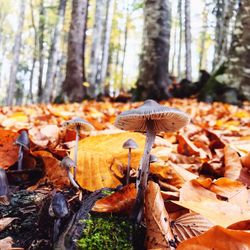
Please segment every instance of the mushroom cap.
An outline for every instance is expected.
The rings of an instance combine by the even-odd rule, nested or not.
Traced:
[[[72,119],[63,123],[62,126],[66,127],[68,129],[72,130],[76,129],[77,125],[78,126],[83,129],[87,131],[93,130],[94,129],[93,125],[86,120],[85,120],[81,118],[76,118]]]
[[[56,193],[53,197],[51,203],[51,207],[55,217],[58,218],[62,218],[69,214],[68,206],[67,202],[63,194],[59,193]]]
[[[132,139],[130,139],[126,140],[123,144],[123,148],[126,149],[134,149],[138,148],[138,144]]]
[[[145,101],[143,105],[135,109],[122,112],[116,119],[115,126],[123,130],[134,131],[138,131],[145,132],[147,127],[145,123],[149,120],[152,120],[154,129],[156,133],[163,132],[173,132],[177,131],[188,123],[190,119],[188,115],[184,112],[174,108],[170,108],[161,105],[154,101],[149,99]]]
[[[158,162],[159,161],[158,157],[157,157],[154,155],[150,154],[149,162],[151,163]]]
[[[69,157],[67,156],[63,158],[61,162],[61,166],[70,169],[68,168],[75,167],[76,166],[75,162]]]
[[[6,173],[4,169],[0,168],[0,197],[3,196],[7,196],[9,193],[9,188],[8,181]]]
[[[23,146],[27,151],[29,148],[30,141],[29,140],[28,134],[24,129],[19,136],[17,138],[15,142],[15,144],[20,145],[18,146]]]

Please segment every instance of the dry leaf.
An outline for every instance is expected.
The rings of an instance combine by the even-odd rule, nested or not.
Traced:
[[[146,192],[145,201],[145,213],[147,228],[147,249],[157,249],[161,248],[166,249],[175,249],[175,241],[174,236],[171,230],[170,225],[169,216],[164,206],[164,202],[162,198],[159,186],[155,183],[149,180],[148,187]]]
[[[245,156],[241,157],[240,161],[241,159],[241,162],[242,166],[249,169],[250,171],[250,152],[248,152]]]
[[[7,226],[11,224],[13,220],[17,219],[15,216],[14,218],[8,217],[4,217],[6,218],[1,218],[0,221],[0,232],[4,230]]]
[[[100,135],[96,136],[88,137],[84,139],[79,142],[77,175],[76,178],[78,183],[80,184],[82,188],[92,191],[94,191],[104,187],[108,187],[113,188],[121,184],[120,179],[119,181],[118,176],[122,176],[120,170],[124,172],[126,171],[128,152],[128,150],[122,148],[123,142],[130,138],[134,139],[137,143],[139,147],[138,149],[132,150],[131,163],[131,168],[138,168],[139,162],[141,158],[143,151],[145,139],[145,136],[138,133],[127,132],[123,133],[109,135]],[[74,153],[72,149],[71,154],[72,158]]]
[[[0,239],[0,249],[3,250],[10,250],[12,249],[13,239],[11,237],[7,237],[3,239]]]
[[[134,184],[131,184],[124,187],[120,190],[108,196],[101,199],[96,202],[92,209],[92,211],[99,212],[110,212],[108,213],[116,212],[116,213],[120,212],[124,212],[128,214],[129,214],[135,200],[137,191]]]
[[[179,242],[181,242],[190,238],[197,236],[209,230],[213,225],[211,222],[202,216],[198,214],[193,213],[189,213],[181,216],[174,221],[171,222],[171,226],[174,234],[177,238]]]
[[[178,245],[177,250],[202,250],[200,249],[207,250],[213,249],[220,250],[227,250],[231,249],[236,250],[246,250],[250,249],[250,233],[234,230],[226,229],[222,227],[218,226],[215,226],[205,233],[197,237],[192,238],[187,240],[183,242]]]

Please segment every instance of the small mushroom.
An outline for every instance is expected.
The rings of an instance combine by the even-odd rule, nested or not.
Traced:
[[[171,108],[166,107],[159,104],[153,100],[146,100],[143,105],[135,109],[122,112],[116,119],[115,126],[119,128],[124,130],[146,132],[146,141],[145,145],[144,152],[141,163],[141,167],[138,174],[139,184],[137,195],[134,207],[132,213],[132,218],[137,220],[138,224],[141,220],[140,215],[143,212],[140,212],[143,208],[145,192],[146,190],[148,177],[150,152],[152,148],[155,138],[156,134],[160,132],[172,132],[177,131],[184,126],[189,122],[189,116],[185,113],[177,109]]]
[[[154,155],[150,154],[149,163],[154,163],[159,161],[159,159]]]
[[[68,205],[66,200],[63,194],[59,193],[55,193],[52,198],[51,203],[49,208],[49,212],[50,216],[55,218],[53,232],[53,242],[55,242],[59,234],[59,228],[61,223],[61,219],[67,216],[69,213]]]
[[[77,164],[77,158],[78,148],[78,144],[80,133],[80,129],[83,129],[87,131],[93,130],[95,128],[89,122],[81,118],[76,118],[71,120],[70,120],[63,123],[62,125],[68,129],[71,130],[76,130],[76,137],[75,144],[74,159],[76,166]],[[76,178],[76,168],[74,168],[74,178]]]
[[[6,173],[4,169],[0,168],[0,204],[5,205],[9,205],[9,188],[8,181]]]
[[[128,140],[124,142],[123,147],[124,149],[128,149],[129,150],[128,155],[128,160],[127,171],[126,180],[126,184],[129,184],[130,173],[131,163],[131,150],[134,149],[138,148],[138,146],[136,142],[132,139],[128,139]]]
[[[18,170],[22,170],[23,157],[24,151],[23,153],[24,148],[25,150],[29,150],[29,142],[30,144],[28,134],[27,132],[23,130],[19,136],[17,138],[15,142],[15,144],[19,145],[18,162]]]
[[[71,183],[75,188],[79,189],[79,185],[76,182],[71,172],[70,171],[71,168],[74,168],[75,170],[76,165],[75,163],[70,157],[66,156],[66,158],[65,156],[61,162],[61,166],[65,168],[66,168],[68,175],[69,179]]]

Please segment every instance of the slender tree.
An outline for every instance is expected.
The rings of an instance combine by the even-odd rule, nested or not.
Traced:
[[[97,94],[97,90],[96,86],[97,82],[100,82],[100,71],[102,56],[102,40],[103,30],[105,15],[105,1],[103,0],[98,0],[100,1],[96,1],[95,14],[95,21],[93,29],[91,53],[90,58],[90,69],[89,80],[90,86],[88,94],[92,97],[95,98]]]
[[[157,100],[165,99],[169,97],[168,89],[167,88],[169,83],[168,72],[169,51],[170,35],[170,4],[168,0],[146,0],[144,7],[144,21],[143,42],[141,55],[140,57],[139,76],[136,84],[137,88],[134,92],[134,99],[140,100],[144,100],[150,98]]]
[[[66,77],[63,83],[63,91],[67,97],[70,102],[78,102],[82,101],[86,94],[86,90],[83,85],[84,80],[85,82],[84,59],[85,36],[88,4],[88,0],[72,0],[72,6],[71,21],[68,40],[68,55],[66,69]]]
[[[13,48],[13,59],[11,64],[10,73],[8,90],[6,103],[8,106],[12,106],[13,104],[14,97],[16,88],[16,76],[18,69],[19,62],[19,58],[22,42],[22,33],[24,21],[25,9],[25,1],[20,0],[20,12],[18,22],[17,31]]]
[[[44,0],[41,0],[39,8],[39,18],[38,37],[38,49],[39,67],[38,86],[38,100],[39,104],[42,100],[43,90],[43,80],[44,62],[44,38],[45,20],[45,15]]]
[[[53,80],[55,75],[56,69],[57,58],[58,50],[57,52],[58,46],[58,44],[60,36],[60,31],[62,28],[64,17],[66,4],[67,0],[60,0],[58,8],[58,12],[57,19],[54,30],[54,35],[53,33],[51,44],[49,56],[48,61],[48,66],[46,78],[46,81],[43,93],[43,102],[48,103],[51,101],[52,92],[53,88]]]
[[[191,46],[192,40],[191,35],[190,10],[190,0],[185,0],[185,38],[185,46],[186,50],[185,57],[186,77],[187,80],[191,81],[192,79],[192,68],[191,51]]]
[[[177,69],[177,73],[179,79],[181,76],[181,62],[182,54],[181,56],[182,50],[182,37],[183,29],[182,12],[182,0],[178,0],[178,8],[177,6],[178,12],[177,10],[179,17],[179,37],[178,54]]]

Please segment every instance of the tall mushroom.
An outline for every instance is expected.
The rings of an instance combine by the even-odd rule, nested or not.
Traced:
[[[26,131],[22,131],[20,135],[17,138],[15,142],[15,144],[19,145],[18,162],[18,170],[22,170],[23,154],[23,150],[26,149],[24,150],[29,150],[29,142],[30,144],[28,134]]]
[[[63,123],[62,125],[68,129],[71,130],[76,130],[76,136],[75,145],[74,158],[75,164],[77,167],[77,158],[78,148],[78,144],[80,133],[80,129],[87,131],[93,130],[95,128],[89,122],[81,118],[77,118],[70,120]],[[74,169],[74,180],[76,177],[76,166]]]
[[[0,168],[0,204],[7,205],[9,204],[9,188],[8,181],[6,173],[4,169]]]
[[[141,167],[138,174],[139,182],[138,190],[136,199],[134,207],[132,213],[132,218],[137,220],[137,222],[140,222],[139,214],[140,217],[140,212],[143,208],[145,191],[146,191],[148,177],[150,152],[152,148],[155,138],[156,134],[160,132],[173,132],[177,131],[184,126],[189,122],[189,116],[185,113],[177,109],[171,108],[166,107],[159,104],[153,100],[146,100],[143,105],[135,109],[123,112],[117,117],[115,122],[115,126],[123,130],[134,131],[146,132],[146,141],[141,163]]]
[[[71,168],[75,168],[76,167],[75,162],[69,157],[67,156],[63,158],[61,162],[61,166],[65,168],[66,168],[68,175],[69,179],[71,183],[75,188],[79,189],[79,185],[78,185],[73,177],[72,173],[70,171]]]
[[[138,148],[138,144],[132,139],[129,139],[123,143],[123,147],[124,149],[128,149],[129,150],[128,155],[128,162],[127,169],[126,180],[126,184],[129,184],[130,173],[131,163],[131,150],[134,149]]]

